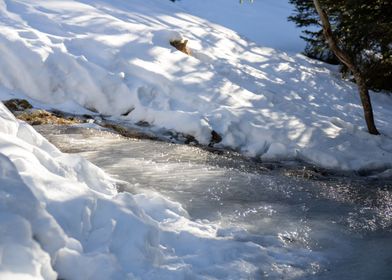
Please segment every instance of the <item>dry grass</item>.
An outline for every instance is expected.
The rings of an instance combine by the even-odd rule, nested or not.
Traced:
[[[60,117],[56,116],[51,113],[44,110],[29,110],[19,113],[15,114],[18,119],[25,121],[32,125],[54,124],[59,125],[70,125],[78,123],[81,123],[82,121],[76,118],[72,117]]]

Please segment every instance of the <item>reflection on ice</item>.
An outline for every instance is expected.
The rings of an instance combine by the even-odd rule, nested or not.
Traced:
[[[266,247],[273,246],[285,247],[289,249],[286,254],[278,257],[292,260],[292,264],[287,267],[287,262],[268,264],[272,270],[288,276],[284,279],[297,279],[307,275],[307,279],[392,279],[392,188],[388,182],[372,182],[355,178],[326,178],[310,180],[284,175],[286,170],[282,169],[270,171],[256,163],[239,157],[228,155],[218,155],[193,147],[146,140],[131,140],[103,131],[83,128],[42,126],[37,129],[63,151],[81,154],[111,174],[129,183],[122,186],[124,190],[134,193],[157,192],[181,204],[193,220],[202,220],[207,224],[220,227],[218,234],[245,242],[250,241]],[[312,257],[315,261],[305,268],[300,260],[302,257]]]

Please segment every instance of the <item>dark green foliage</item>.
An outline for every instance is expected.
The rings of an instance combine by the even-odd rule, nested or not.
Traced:
[[[367,79],[367,85],[371,88],[377,90],[392,90],[392,0],[321,0],[320,2],[327,13],[332,26],[334,35],[338,39],[340,47],[349,54],[352,59]],[[289,0],[295,7],[295,13],[288,18],[300,27],[306,27],[302,37],[308,43],[305,52],[308,56],[332,63],[338,63],[338,61],[329,49],[327,44],[324,39],[319,19],[312,0]],[[348,70],[342,67],[342,72],[344,73]]]

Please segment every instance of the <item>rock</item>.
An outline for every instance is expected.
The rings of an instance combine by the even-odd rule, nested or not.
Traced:
[[[151,126],[150,123],[149,123],[146,121],[140,121],[136,123],[137,126],[144,127],[150,127]]]
[[[182,135],[186,138],[185,139],[184,143],[187,144],[193,144],[198,145],[199,143],[194,136],[186,134],[185,136],[184,134]]]
[[[214,130],[212,130],[211,134],[211,138],[209,146],[213,146],[213,145],[221,142],[222,141],[222,137]]]
[[[99,124],[101,125],[101,126],[109,129],[123,136],[128,138],[141,139],[157,140],[157,137],[150,133],[145,132],[129,127],[122,126],[118,124],[105,122],[103,122]]]
[[[134,109],[135,108],[131,108],[129,109],[120,115],[124,116],[128,116]]]
[[[11,112],[22,111],[33,108],[33,107],[27,100],[23,99],[11,99],[9,100],[3,101],[3,103]]]

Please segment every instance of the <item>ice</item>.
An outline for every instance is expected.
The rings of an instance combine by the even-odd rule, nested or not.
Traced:
[[[290,255],[297,255],[289,249],[276,244],[266,247],[246,239],[242,240],[235,238],[229,234],[222,234],[221,227],[206,220],[193,220],[179,203],[171,201],[156,192],[133,194],[126,192],[117,193],[117,188],[128,186],[124,182],[111,178],[103,171],[79,155],[63,154],[26,123],[17,121],[4,106],[0,103],[0,185],[1,233],[0,245],[1,257],[0,274],[2,279],[33,278],[55,279],[59,278],[74,279],[132,279],[136,278],[149,279],[185,279],[189,278],[204,279],[232,279],[255,278],[266,273],[274,278],[284,275],[284,271],[275,270],[270,264],[275,262],[290,268],[293,257],[285,258],[281,257],[289,251]],[[310,256],[302,256],[300,262],[303,267],[310,267]],[[295,270],[301,274],[307,274],[302,270]]]
[[[63,150],[79,153],[119,179],[129,182],[121,185],[122,190],[133,193],[136,201],[144,205],[150,205],[144,210],[163,225],[169,220],[178,220],[178,213],[204,223],[208,232],[216,228],[218,236],[229,237],[242,242],[250,242],[265,247],[274,258],[262,266],[262,270],[273,279],[278,276],[287,279],[306,277],[318,279],[368,279],[376,275],[378,279],[389,279],[392,275],[392,271],[389,265],[391,240],[392,213],[391,204],[392,200],[391,183],[387,181],[377,181],[355,178],[325,178],[306,180],[300,176],[285,176],[291,169],[285,166],[268,172],[261,164],[231,154],[219,155],[193,147],[146,140],[136,140],[128,139],[103,131],[78,127],[40,127],[39,131]],[[169,206],[157,193],[175,202]],[[162,205],[167,205],[166,213],[161,213]],[[181,219],[175,223],[189,223]],[[200,232],[200,228],[195,228],[195,233]]]
[[[356,85],[340,77],[337,67],[313,60],[294,52],[300,49],[298,33],[293,24],[285,20],[291,9],[288,1],[257,1],[240,5],[237,1],[175,1],[148,0],[122,1],[63,0],[55,1],[2,0],[1,11],[0,55],[3,59],[0,69],[0,99],[20,97],[29,99],[33,105],[85,114],[95,112],[109,116],[114,120],[132,124],[142,121],[158,128],[164,128],[191,135],[201,144],[209,144],[213,130],[223,138],[218,145],[239,151],[243,154],[265,160],[300,160],[326,168],[360,172],[379,173],[392,168],[391,98],[383,94],[371,92],[376,122],[381,136],[372,136],[367,133]],[[169,44],[173,38],[189,40],[190,56],[178,51]]]

